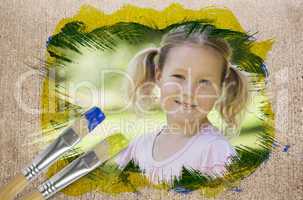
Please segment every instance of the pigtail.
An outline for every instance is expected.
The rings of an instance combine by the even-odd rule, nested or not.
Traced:
[[[147,48],[137,53],[132,59],[129,63],[128,68],[129,80],[128,80],[126,85],[127,89],[127,94],[128,100],[130,100],[134,106],[135,104],[136,106],[139,96],[142,95],[150,96],[154,88],[155,76],[155,63],[154,59],[155,57],[158,53],[158,48]]]
[[[227,73],[224,80],[223,85],[221,97],[219,105],[219,111],[222,117],[227,124],[229,128],[235,129],[239,133],[240,123],[241,119],[243,119],[243,114],[247,107],[248,103],[249,96],[248,89],[248,81],[246,76],[240,71],[232,66],[233,67],[228,67]]]

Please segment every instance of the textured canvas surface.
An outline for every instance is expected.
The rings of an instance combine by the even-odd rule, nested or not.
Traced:
[[[283,152],[281,148],[276,149],[269,161],[261,167],[253,174],[242,181],[240,187],[240,192],[228,191],[221,194],[218,199],[303,199],[303,144],[302,130],[303,100],[302,90],[303,76],[302,56],[303,50],[302,32],[303,18],[303,4],[300,0],[288,1],[261,1],[257,0],[247,1],[218,1],[214,4],[210,1],[177,1],[186,7],[192,9],[196,9],[211,5],[226,6],[234,13],[245,30],[251,32],[259,31],[255,37],[260,40],[274,37],[276,41],[266,61],[270,74],[268,90],[272,102],[276,120],[276,138],[282,144],[290,145],[288,152]],[[53,1],[15,0],[11,1],[3,0],[0,5],[0,113],[0,157],[1,161],[0,170],[0,185],[5,183],[24,166],[29,163],[38,152],[40,147],[32,143],[42,137],[39,132],[39,113],[28,112],[30,109],[38,110],[42,79],[30,70],[26,65],[39,65],[39,59],[44,59],[45,49],[45,42],[60,19],[74,15],[84,2],[110,13],[117,9],[123,4],[128,3],[142,7],[151,7],[157,9],[163,9],[171,3],[176,1],[120,1]],[[200,195],[195,192],[186,196],[173,193],[167,196],[159,190],[143,189],[141,197],[133,194],[122,194],[114,198],[109,196],[95,193],[89,193],[77,198],[67,197],[62,194],[57,195],[54,199],[170,199],[201,199]],[[36,180],[24,193],[31,191],[42,180]],[[24,76],[32,77],[24,80],[22,87],[18,87]],[[18,199],[22,199],[19,195]]]

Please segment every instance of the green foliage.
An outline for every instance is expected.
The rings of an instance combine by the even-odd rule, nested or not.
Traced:
[[[96,49],[104,51],[114,50],[118,43],[122,41],[126,42],[130,45],[139,45],[143,43],[159,43],[161,36],[168,32],[173,30],[183,25],[188,34],[195,32],[201,32],[205,30],[209,32],[210,37],[217,37],[224,38],[230,45],[233,49],[233,52],[231,62],[247,72],[256,73],[265,77],[265,73],[262,67],[263,59],[250,51],[250,49],[255,40],[253,36],[247,33],[239,32],[227,29],[221,29],[217,28],[208,21],[202,20],[200,21],[186,21],[171,25],[163,29],[152,28],[147,26],[136,23],[130,23],[122,22],[109,26],[100,27],[90,32],[85,32],[86,26],[81,22],[72,22],[65,25],[61,32],[51,37],[48,43],[48,47],[47,49],[51,57],[54,57],[62,61],[72,62],[72,59],[65,55],[59,48],[73,51],[80,54],[79,46],[84,46],[92,49]]]

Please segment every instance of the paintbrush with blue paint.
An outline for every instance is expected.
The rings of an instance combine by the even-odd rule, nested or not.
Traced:
[[[31,182],[36,178],[52,164],[59,159],[62,155],[70,150],[77,144],[82,140],[80,139],[89,133],[105,119],[104,113],[98,107],[94,107],[83,113],[77,118],[72,121],[71,125],[63,129],[58,138],[57,138],[39,154],[34,159],[31,164],[26,167],[19,173],[6,185],[0,189],[0,194],[1,200],[11,200],[20,192]],[[83,130],[83,125],[86,127]]]

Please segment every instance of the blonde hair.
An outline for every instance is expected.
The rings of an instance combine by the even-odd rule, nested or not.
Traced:
[[[224,66],[221,83],[221,95],[215,105],[215,107],[229,127],[239,128],[240,124],[240,114],[242,114],[247,105],[249,96],[248,89],[248,82],[246,77],[243,73],[233,66],[231,65],[230,61],[232,53],[232,50],[229,44],[224,39],[217,37],[210,37],[206,30],[202,32],[193,32],[189,34],[181,27],[178,28],[169,32],[163,36],[159,48],[146,48],[136,54],[130,62],[129,65],[128,71],[134,83],[133,87],[128,87],[128,91],[127,91],[129,99],[134,103],[136,103],[138,95],[144,94],[145,95],[151,95],[154,88],[155,84],[148,84],[155,82],[155,68],[157,65],[162,73],[167,55],[170,49],[179,45],[189,44],[203,47],[207,46],[211,47],[221,54],[224,60]]]

